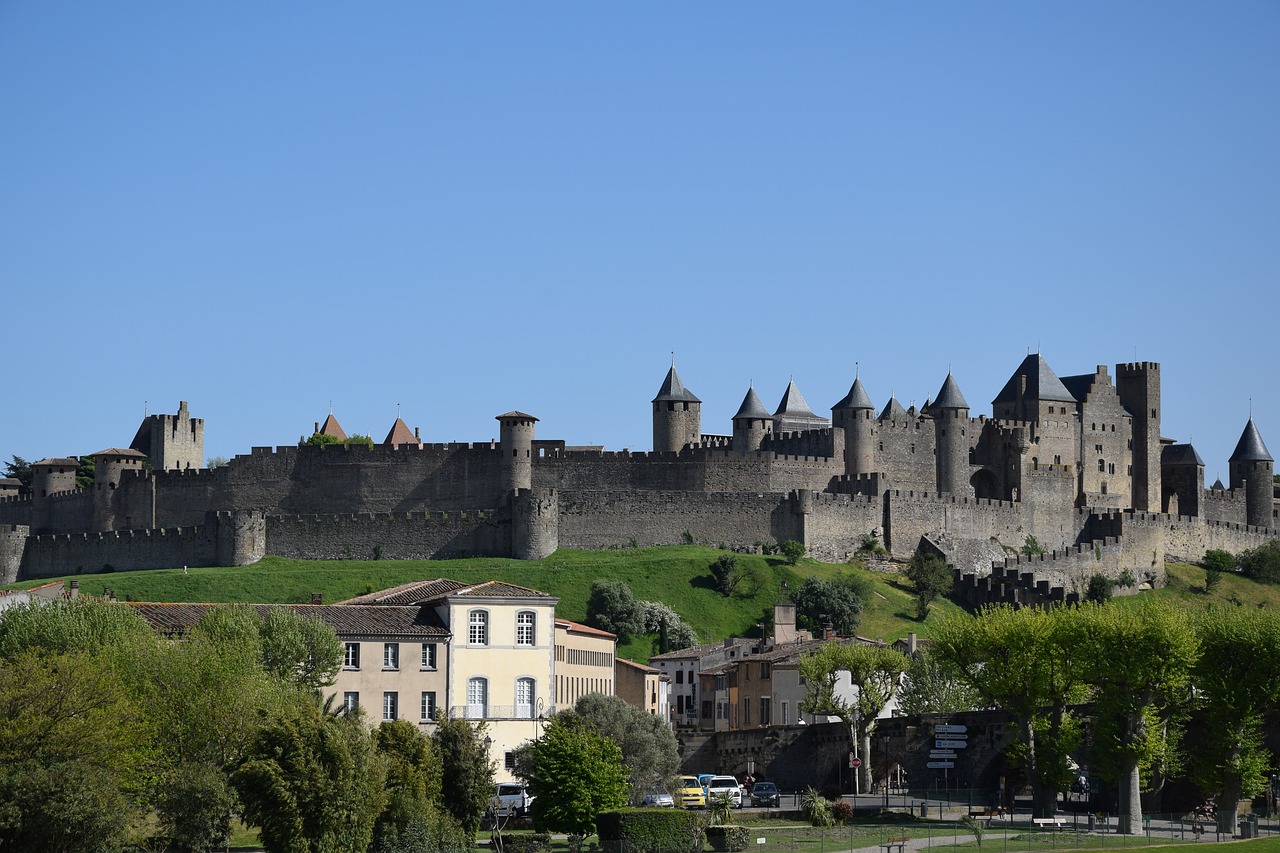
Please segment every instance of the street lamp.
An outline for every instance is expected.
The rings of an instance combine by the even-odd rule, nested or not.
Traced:
[[[882,786],[884,790],[884,810],[889,810],[889,786],[891,775],[890,755],[889,754],[890,736],[887,731],[883,737],[885,764],[884,777],[882,781]]]

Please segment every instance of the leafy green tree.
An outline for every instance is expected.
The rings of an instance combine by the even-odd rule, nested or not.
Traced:
[[[486,729],[483,723],[474,724],[466,719],[447,719],[441,716],[432,740],[441,762],[443,783],[442,807],[461,827],[468,838],[474,838],[493,793],[494,776],[496,768],[490,757],[485,738]]]
[[[988,608],[978,616],[947,614],[935,627],[931,652],[979,695],[983,704],[1002,708],[1011,716],[1018,743],[1010,757],[1025,771],[1032,790],[1034,816],[1051,817],[1056,807],[1057,794],[1071,781],[1070,754],[1081,741],[1082,727],[1074,706],[1085,698],[1087,676],[1084,644],[1078,635],[1083,626],[1075,611],[1001,607]]]
[[[620,642],[625,642],[635,636],[645,633],[644,610],[642,604],[636,599],[625,582],[618,580],[597,580],[592,584],[587,603],[586,624],[616,634]]]
[[[1236,567],[1236,559],[1234,555],[1227,551],[1219,549],[1208,549],[1205,554],[1200,564],[1207,570],[1215,570],[1222,573],[1233,572]]]
[[[298,850],[319,853],[365,853],[371,842],[373,825],[385,804],[383,763],[373,748],[372,737],[358,716],[326,714],[316,701],[302,700],[291,713],[281,715],[261,731],[248,756],[230,777],[242,804],[244,822],[258,829],[266,853],[293,853]]]
[[[383,722],[374,732],[375,747],[385,761],[387,805],[377,820],[374,830],[375,846],[393,837],[402,837],[417,825],[432,825],[438,818],[436,804],[440,801],[442,773],[440,761],[431,739],[422,733],[419,726],[406,720]]]
[[[852,573],[841,573],[829,581],[813,576],[805,578],[792,593],[792,600],[797,609],[797,621],[800,627],[807,629],[820,636],[827,620],[838,635],[851,637],[856,633],[861,614],[870,595],[871,583]]]
[[[227,775],[221,768],[207,763],[180,763],[165,778],[161,794],[155,804],[159,825],[170,842],[169,849],[186,853],[209,853],[226,849],[232,829],[232,813],[236,805],[236,799]]]
[[[955,713],[980,709],[983,705],[983,699],[972,686],[960,677],[953,664],[926,649],[923,653],[912,659],[907,669],[899,692],[898,706],[907,716],[931,713]]]
[[[694,628],[668,606],[660,602],[639,601],[643,614],[645,633],[657,635],[659,653],[691,647],[698,643]]]
[[[1111,579],[1101,574],[1094,573],[1089,579],[1084,596],[1085,601],[1097,604],[1104,604],[1112,599],[1115,585]]]
[[[31,493],[32,475],[32,467],[29,461],[21,457],[14,455],[9,462],[5,463],[3,473],[6,478],[13,478],[20,481],[19,495],[26,495]]]
[[[680,763],[678,742],[664,719],[650,714],[618,697],[592,693],[580,698],[571,713],[580,717],[602,734],[617,744],[622,754],[631,796],[637,798],[645,793],[655,784],[665,784],[676,775]]]
[[[954,586],[954,574],[942,557],[917,550],[909,562],[905,574],[915,588],[916,618],[922,622],[927,616],[930,604],[939,596],[949,594]]]
[[[780,551],[789,565],[796,565],[805,553],[805,546],[800,542],[796,540],[787,540],[781,546]]]
[[[277,607],[270,609],[261,624],[261,631],[264,666],[268,672],[312,691],[318,691],[333,684],[343,660],[344,648],[333,629],[318,619],[306,618],[287,608]]]
[[[723,554],[710,564],[710,569],[720,593],[726,597],[730,597],[744,578],[744,571],[739,565],[737,557],[731,554]]]
[[[1273,540],[1259,547],[1245,551],[1239,557],[1238,561],[1241,574],[1258,582],[1271,584],[1280,583],[1280,541]]]
[[[1237,802],[1263,793],[1272,757],[1263,744],[1262,729],[1264,715],[1280,702],[1280,614],[1267,610],[1228,609],[1210,610],[1199,619],[1196,627],[1202,653],[1193,670],[1194,682],[1206,721],[1205,739],[1196,751],[1194,766],[1198,780],[1206,789],[1218,792],[1218,826],[1223,832],[1233,833]]]
[[[1119,833],[1141,833],[1141,796],[1143,775],[1159,769],[1167,773],[1172,752],[1168,740],[1173,714],[1189,701],[1192,670],[1200,656],[1199,642],[1184,612],[1158,600],[1146,598],[1128,607],[1094,607],[1077,612],[1083,625],[1078,646],[1087,667],[1086,678],[1092,687],[1097,731],[1104,735],[1094,743],[1109,743],[1110,748],[1099,750],[1103,770],[1112,769],[1120,788]]]
[[[829,641],[821,644],[815,652],[800,657],[799,671],[807,686],[807,695],[800,708],[807,713],[838,717],[850,727],[852,738],[859,744],[862,756],[871,756],[871,738],[877,718],[896,693],[909,662],[906,656],[895,649],[848,642]],[[855,695],[848,700],[838,694],[837,687],[842,673],[848,673]],[[866,761],[859,772],[863,791],[871,789],[871,761]]]
[[[143,815],[143,773],[148,764],[150,733],[143,711],[134,703],[111,665],[102,657],[85,650],[53,651],[32,647],[6,657],[0,665],[0,851],[45,851],[51,853],[120,848],[129,825]]]
[[[95,654],[124,649],[138,648],[156,642],[155,634],[143,619],[130,608],[94,599],[85,598],[47,602],[24,602],[7,608],[0,622],[0,658],[11,658],[23,650],[39,649],[51,652],[85,651]]]
[[[79,458],[76,473],[75,488],[79,490],[86,490],[91,488],[94,482],[96,465],[93,457],[86,455]]]
[[[326,446],[342,444],[342,440],[332,435],[318,433],[314,433],[299,444],[301,446]]]
[[[615,742],[601,733],[584,718],[575,714],[557,714],[550,719],[543,735],[532,744],[526,780],[534,799],[531,808],[534,825],[540,829],[568,834],[572,853],[577,853],[584,838],[594,832],[597,814],[620,808],[626,804],[628,785],[621,750]]]

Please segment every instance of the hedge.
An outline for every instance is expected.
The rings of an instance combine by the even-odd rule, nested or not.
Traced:
[[[636,808],[602,813],[597,816],[597,831],[602,849],[608,853],[688,853],[701,848],[698,817],[685,809],[654,808]]]

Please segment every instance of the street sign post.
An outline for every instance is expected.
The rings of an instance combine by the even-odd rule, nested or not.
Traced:
[[[861,760],[859,757],[855,757],[851,756],[849,760],[849,766],[852,768],[859,768],[861,765]]]
[[[935,748],[942,749],[963,749],[967,747],[967,742],[962,740],[944,740],[940,739],[935,741]]]
[[[949,769],[954,768],[955,764],[951,761],[929,761],[926,766],[930,769]]]
[[[935,733],[939,735],[946,734],[963,734],[967,733],[967,726],[963,725],[945,724],[940,724],[935,727]]]

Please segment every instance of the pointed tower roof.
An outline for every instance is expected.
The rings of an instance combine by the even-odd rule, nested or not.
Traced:
[[[812,411],[796,386],[791,379],[774,415],[776,417],[790,416],[809,417],[817,417]]]
[[[345,441],[349,438],[337,421],[331,411],[325,420],[319,430],[320,435],[332,436],[336,438],[340,441]]]
[[[907,413],[895,396],[891,396],[888,402],[877,418],[881,421],[887,420],[904,419],[907,417]]]
[[[405,444],[420,445],[420,440],[408,427],[402,419],[398,416],[395,421],[383,443],[385,445],[401,445]]]
[[[874,406],[859,378],[855,378],[854,382],[846,396],[834,406],[832,410],[855,409],[870,409],[874,410]]]
[[[1212,490],[1225,491],[1226,488],[1219,476],[1215,481],[1211,487]]]
[[[684,386],[673,365],[672,365],[657,395],[652,402],[668,401],[701,402],[701,400],[694,395]]]
[[[1026,389],[1024,398],[1048,401],[1077,403],[1077,399],[1067,388],[1040,354],[1029,354],[1015,371],[994,400],[993,404],[1016,402],[1018,393],[1020,377],[1026,376]]]
[[[1274,461],[1262,440],[1251,415],[1233,453],[1229,459],[1230,462],[1245,461]]]
[[[748,391],[737,413],[732,417],[736,420],[741,418],[756,419],[768,419],[772,418],[752,385]]]
[[[1204,467],[1204,462],[1190,442],[1185,444],[1172,444],[1166,445],[1162,448],[1161,459],[1161,464],[1178,465],[1194,465]]]
[[[936,398],[928,405],[928,409],[968,409],[969,407],[962,394],[950,370],[946,379]]]

